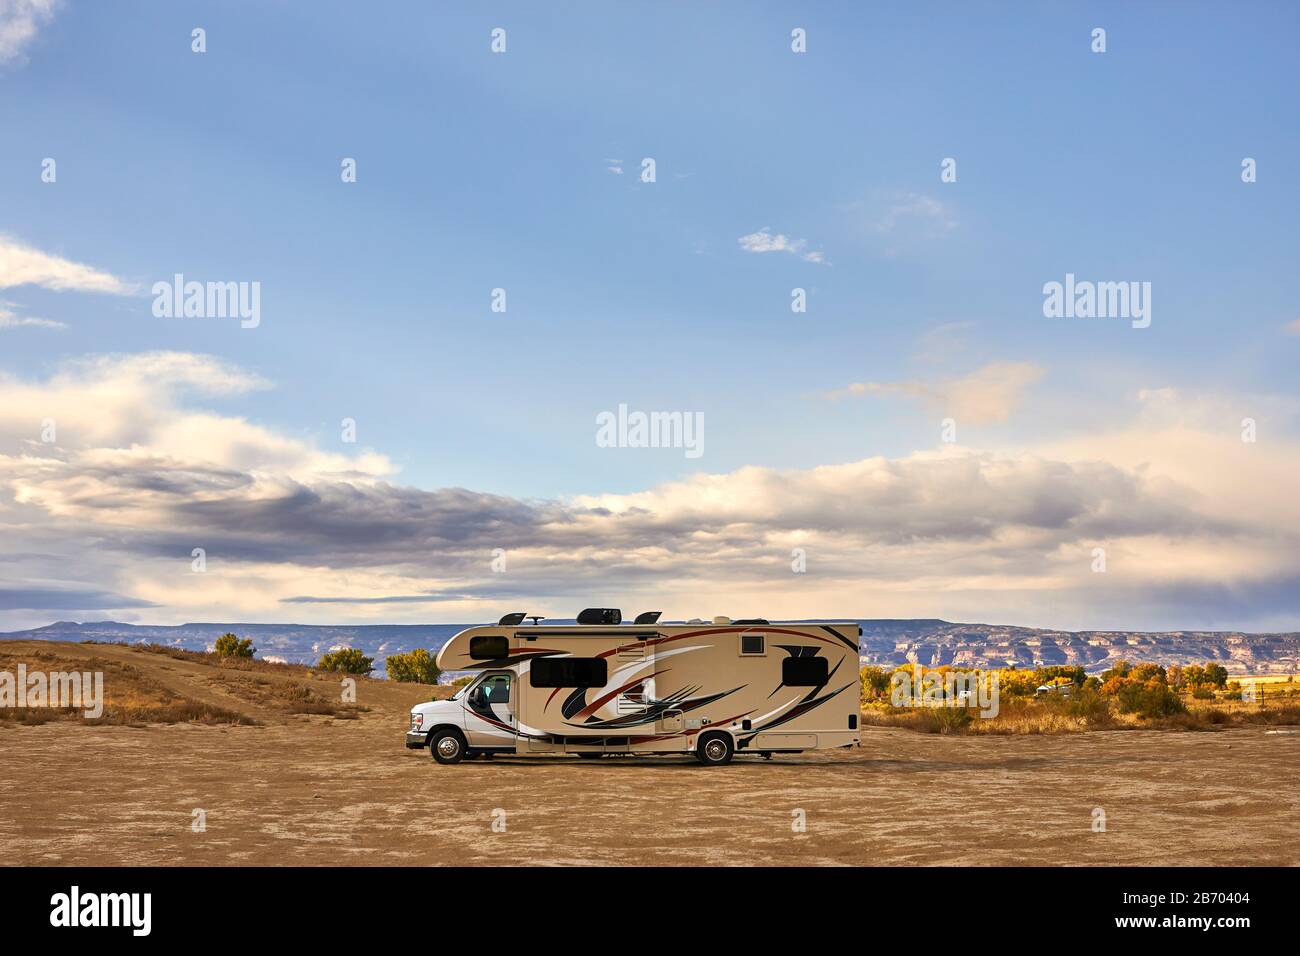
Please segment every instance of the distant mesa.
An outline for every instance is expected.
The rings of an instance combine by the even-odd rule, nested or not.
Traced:
[[[895,666],[910,662],[936,667],[945,665],[974,669],[1003,668],[1010,662],[1025,668],[1046,665],[1081,665],[1090,673],[1103,671],[1120,658],[1163,665],[1219,662],[1232,674],[1300,673],[1300,632],[1250,634],[1237,631],[1076,631],[951,622],[935,619],[861,619],[860,653],[863,664]],[[203,651],[226,631],[252,638],[260,657],[274,657],[293,663],[315,663],[321,648],[347,644],[377,657],[380,665],[384,657],[421,647],[435,650],[467,624],[334,626],[330,625],[195,623],[173,626],[146,626],[107,621],[82,623],[62,621],[34,629],[0,634],[0,639],[156,643]]]

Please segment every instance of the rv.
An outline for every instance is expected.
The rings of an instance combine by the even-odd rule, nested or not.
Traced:
[[[573,625],[545,625],[540,617],[514,613],[501,618],[496,626],[471,627],[457,634],[438,652],[437,665],[444,671],[472,672],[475,678],[449,699],[422,703],[411,711],[406,746],[414,750],[428,747],[434,760],[445,765],[484,755],[576,754],[583,758],[657,754],[693,755],[704,764],[726,764],[737,754],[770,755],[851,746],[859,743],[858,625],[852,622],[771,624],[761,619],[659,624],[660,612],[647,612],[625,625],[619,609],[585,609]]]

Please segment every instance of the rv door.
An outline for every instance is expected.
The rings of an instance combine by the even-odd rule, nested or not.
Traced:
[[[516,720],[512,699],[513,674],[508,671],[495,671],[487,673],[480,682],[472,688],[468,695],[465,728],[468,745],[472,747],[511,747],[517,735]]]

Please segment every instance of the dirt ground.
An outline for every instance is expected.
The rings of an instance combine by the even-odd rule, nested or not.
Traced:
[[[1300,742],[1296,728],[1243,728],[1211,733],[1120,731],[1017,737],[936,736],[895,729],[865,728],[861,749],[774,759],[739,758],[728,767],[704,768],[688,758],[490,758],[443,767],[403,745],[407,709],[429,689],[362,680],[357,703],[369,709],[354,719],[280,713],[212,678],[209,666],[119,647],[60,645],[68,654],[119,655],[154,678],[251,714],[259,726],[212,725],[88,726],[76,721],[0,725],[0,832],[7,864],[87,865],[396,864],[725,864],[729,865],[1300,864],[1300,793],[1294,785]],[[192,831],[195,809],[205,811],[206,831]],[[1094,807],[1105,812],[1105,832],[1094,832]]]

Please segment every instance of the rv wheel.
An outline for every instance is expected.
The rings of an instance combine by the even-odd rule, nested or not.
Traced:
[[[703,735],[697,742],[695,753],[697,758],[706,765],[719,765],[729,763],[732,757],[734,750],[730,736],[724,733],[709,733]]]
[[[456,730],[443,730],[434,735],[430,748],[431,754],[434,760],[441,764],[453,764],[459,762],[465,756],[465,747],[464,740]]]

